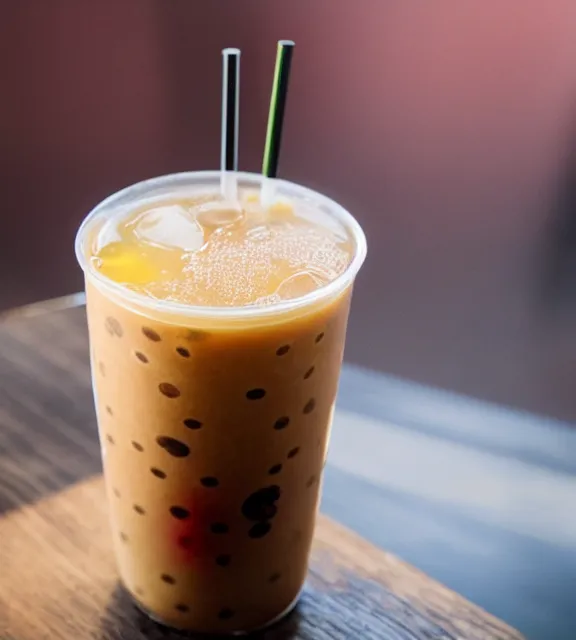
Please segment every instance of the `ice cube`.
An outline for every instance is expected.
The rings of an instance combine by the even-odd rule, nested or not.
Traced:
[[[134,234],[139,240],[163,247],[181,249],[185,251],[197,251],[204,245],[204,235],[201,227],[192,215],[183,207],[179,205],[167,205],[147,210],[136,218],[134,225]]]
[[[282,300],[292,299],[303,296],[319,288],[323,283],[312,273],[308,271],[301,271],[285,279],[276,290],[275,295]]]
[[[235,202],[225,201],[218,201],[214,202],[204,203],[194,209],[195,216],[199,223],[204,227],[215,229],[231,225],[240,221],[243,217],[243,213],[239,204]]]

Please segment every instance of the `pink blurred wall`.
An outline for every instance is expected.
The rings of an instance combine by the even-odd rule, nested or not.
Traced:
[[[571,418],[576,415],[565,373],[576,355],[574,332],[542,327],[533,308],[539,264],[536,258],[550,219],[550,203],[564,160],[576,114],[576,4],[571,0],[541,0],[406,2],[399,0],[294,0],[280,4],[263,0],[192,2],[185,0],[104,0],[92,3],[73,0],[3,0],[0,33],[5,53],[0,59],[0,191],[4,208],[0,246],[0,308],[78,290],[82,282],[72,254],[73,232],[88,209],[112,191],[137,180],[171,171],[218,166],[220,49],[226,45],[242,47],[241,167],[259,169],[276,39],[285,37],[297,42],[281,169],[283,175],[325,191],[351,208],[369,233],[370,257],[358,284],[347,355],[350,360],[400,375],[503,402]],[[42,222],[48,231],[31,232]]]

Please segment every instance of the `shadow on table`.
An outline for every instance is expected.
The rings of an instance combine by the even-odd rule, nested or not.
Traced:
[[[220,636],[196,634],[176,631],[163,626],[151,620],[148,616],[135,606],[133,599],[119,583],[112,594],[100,625],[101,631],[100,640],[192,640],[213,639],[219,637],[223,638],[231,636]],[[301,616],[298,608],[278,623],[265,631],[249,636],[257,640],[296,640],[305,637],[300,634],[300,626]]]

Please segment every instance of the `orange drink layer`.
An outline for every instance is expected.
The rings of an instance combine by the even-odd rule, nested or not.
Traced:
[[[260,175],[239,174],[239,202],[225,202],[219,194],[219,172],[174,174],[138,184],[108,198],[85,219],[77,238],[77,255],[85,272],[93,382],[114,543],[121,580],[141,608],[161,622],[173,627],[211,633],[245,633],[277,620],[295,604],[305,578],[342,359],[353,280],[365,257],[365,239],[358,225],[343,208],[318,193],[285,181],[277,181],[277,199],[265,209],[260,203]]]

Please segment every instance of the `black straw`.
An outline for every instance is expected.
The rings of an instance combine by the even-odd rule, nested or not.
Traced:
[[[265,177],[276,178],[277,174],[281,142],[291,63],[294,46],[294,41],[280,40],[278,44],[275,70],[270,105],[262,172]]]
[[[240,59],[240,49],[229,48],[222,50],[223,62],[222,116],[221,149],[221,171],[238,171],[238,140],[239,118],[239,81]]]

